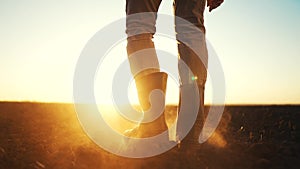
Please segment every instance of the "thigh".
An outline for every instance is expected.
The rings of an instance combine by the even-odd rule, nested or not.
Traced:
[[[205,8],[206,0],[174,0],[174,8],[175,14],[176,16],[184,19],[190,22],[205,32],[204,21],[203,13],[204,13]]]
[[[132,38],[137,39],[135,38],[140,39],[140,37],[136,37],[136,35],[144,34],[148,34],[146,35],[150,40],[156,31],[156,29],[155,25],[156,25],[157,12],[161,3],[161,0],[126,0],[126,32],[128,37],[130,37],[135,36]]]
[[[146,12],[157,12],[161,3],[161,0],[126,0],[126,14],[128,15],[137,13]]]

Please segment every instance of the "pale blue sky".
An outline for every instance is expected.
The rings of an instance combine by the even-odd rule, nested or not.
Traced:
[[[58,1],[42,0],[0,0],[0,7],[0,88],[0,100],[19,100],[58,102],[72,102],[72,81],[76,62],[84,45],[96,32],[106,25],[124,16],[125,0],[98,1],[94,0],[81,1],[77,0],[62,0]],[[277,104],[300,103],[300,50],[299,46],[300,38],[300,0],[225,0],[224,4],[218,9],[211,13],[205,12],[205,22],[207,29],[207,37],[214,47],[219,56],[224,69],[227,87],[226,103],[272,103]],[[164,0],[160,12],[166,14],[172,14],[172,1]],[[120,45],[119,54],[125,52]],[[176,46],[170,49],[175,50]]]

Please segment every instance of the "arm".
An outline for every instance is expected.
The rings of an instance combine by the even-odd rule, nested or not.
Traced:
[[[225,0],[207,0],[207,5],[209,8],[209,12],[210,12],[220,6],[224,1]]]

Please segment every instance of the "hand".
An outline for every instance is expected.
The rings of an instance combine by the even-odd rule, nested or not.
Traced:
[[[209,7],[209,12],[210,12],[220,6],[224,1],[225,0],[207,0],[207,7]]]

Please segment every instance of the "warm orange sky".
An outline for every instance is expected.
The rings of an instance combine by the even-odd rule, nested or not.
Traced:
[[[101,28],[114,21],[125,16],[124,9],[125,1],[121,0],[101,1],[92,0],[88,1],[78,1],[64,0],[60,2],[31,0],[25,1],[5,0],[0,2],[0,47],[0,100],[63,102],[72,102],[73,76],[76,62],[86,42]],[[250,1],[242,0],[225,0],[224,4],[218,9],[212,13],[205,12],[205,21],[207,29],[207,37],[215,49],[223,66],[226,82],[226,103],[232,104],[241,103],[256,104],[300,104],[300,52],[299,47],[300,31],[300,1],[294,0],[279,1],[255,0]],[[109,59],[126,59],[125,50],[126,43],[122,42],[108,53],[108,63],[101,69],[105,72],[105,76],[101,76],[101,70],[96,78],[96,85],[100,77],[108,82],[103,90],[96,88],[97,98],[101,101],[110,100],[110,89],[109,78],[113,76],[117,63],[110,63]],[[176,41],[156,36],[157,47],[161,49],[176,55]],[[177,87],[173,83],[168,89],[168,102],[176,103],[177,99]],[[172,1],[164,0],[159,13],[172,14]],[[207,86],[207,103],[209,103],[212,90],[208,81]]]

